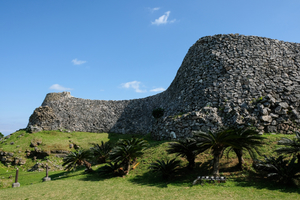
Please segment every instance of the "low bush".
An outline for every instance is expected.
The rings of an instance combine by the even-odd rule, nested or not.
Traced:
[[[300,162],[296,163],[296,159],[295,157],[290,160],[284,159],[283,155],[278,157],[279,158],[265,156],[265,160],[263,161],[259,160],[255,160],[254,163],[254,169],[259,173],[274,181],[289,185],[293,184],[295,180],[299,179],[300,175]]]
[[[176,172],[177,169],[180,164],[180,161],[175,158],[174,159],[165,161],[163,160],[156,160],[156,162],[150,164],[149,169],[153,172],[157,172],[162,174],[163,179],[167,179]]]

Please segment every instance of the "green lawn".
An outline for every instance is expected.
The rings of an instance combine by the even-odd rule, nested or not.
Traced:
[[[200,175],[208,175],[211,171],[210,160],[212,156],[206,152],[198,156],[196,162],[196,168],[192,171],[187,170],[185,167],[187,163],[185,159],[180,158],[182,167],[174,177],[167,181],[162,180],[160,176],[149,172],[148,167],[150,163],[158,159],[175,157],[167,154],[166,149],[168,145],[168,141],[157,141],[151,140],[150,136],[144,137],[149,141],[150,147],[146,149],[143,157],[137,160],[141,164],[126,177],[100,177],[96,172],[93,174],[84,174],[84,168],[79,168],[76,172],[52,171],[49,174],[52,179],[50,182],[41,182],[46,172],[26,172],[25,167],[21,167],[19,181],[21,188],[9,188],[14,180],[14,176],[15,171],[14,166],[8,168],[0,164],[0,187],[5,188],[0,190],[0,199],[300,199],[300,189],[296,187],[287,187],[259,178],[252,170],[250,165],[251,161],[249,155],[245,155],[245,159],[248,164],[245,171],[237,171],[235,166],[238,162],[234,154],[230,154],[228,160],[225,156],[221,160],[221,164],[220,173],[226,176],[229,180],[225,183],[206,183],[202,185],[192,185],[193,180]],[[33,138],[42,139],[43,144],[42,148],[48,148],[54,144],[59,144],[63,146],[71,140],[76,143],[85,148],[91,147],[93,142],[100,143],[102,140],[115,142],[120,138],[129,138],[133,136],[125,135],[101,133],[66,133],[55,131],[51,131],[31,134],[20,131],[25,135],[17,140],[16,139],[20,132],[16,133],[5,142],[18,141],[21,148],[27,148]],[[267,155],[276,155],[273,151],[277,145],[277,141],[282,137],[294,137],[285,135],[266,135],[265,145],[261,147],[262,151]],[[8,145],[2,145],[0,148],[7,151],[14,148],[8,142]],[[92,167],[95,170],[103,165],[97,165]],[[9,180],[9,175],[14,175]]]
[[[21,188],[10,188],[0,190],[1,199],[100,199],[183,199],[265,199],[300,199],[299,189],[288,189],[268,184],[262,184],[247,182],[229,181],[223,184],[208,184],[203,186],[199,185],[193,186],[189,183],[182,183],[178,182],[168,183],[161,182],[155,183],[149,183],[141,178],[134,175],[129,175],[124,178],[119,177],[107,179],[102,179],[96,176],[92,177],[78,174],[78,175],[50,181],[51,182],[36,183],[32,185],[23,185],[21,180]]]

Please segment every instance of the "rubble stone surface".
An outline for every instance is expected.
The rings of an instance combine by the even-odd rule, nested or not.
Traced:
[[[237,126],[254,125],[261,133],[268,132],[276,132],[290,134],[299,129],[300,119],[299,109],[300,85],[300,44],[276,40],[263,37],[230,34],[220,35],[202,37],[190,48],[182,63],[173,81],[167,90],[156,95],[140,99],[117,101],[91,100],[72,97],[69,92],[55,93],[48,93],[41,107],[36,109],[30,118],[27,128],[34,131],[38,130],[49,130],[66,129],[72,131],[99,132],[111,132],[127,134],[133,133],[144,134],[151,133],[157,139],[183,138],[192,135],[192,130],[212,131],[217,130],[221,127],[233,125]],[[152,109],[163,108],[165,112],[163,116],[157,120],[152,116]]]

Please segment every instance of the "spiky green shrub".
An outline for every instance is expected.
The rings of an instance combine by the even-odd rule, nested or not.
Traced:
[[[299,160],[297,164],[296,161],[295,163],[296,159],[295,157],[290,160],[286,160],[282,155],[277,158],[264,156],[264,161],[259,160],[255,160],[254,165],[254,169],[258,172],[277,182],[278,182],[289,185],[292,184],[295,179],[299,179],[300,175],[300,165]]]
[[[174,159],[165,161],[163,160],[156,160],[156,162],[150,164],[149,169],[153,172],[157,172],[162,174],[163,179],[167,179],[176,172],[177,168],[180,164],[180,161],[175,158]]]
[[[252,159],[256,159],[256,154],[261,155],[261,153],[259,149],[260,146],[264,144],[264,140],[265,138],[261,135],[259,135],[257,131],[254,128],[248,127],[244,128],[229,128],[227,132],[231,132],[231,134],[235,134],[239,136],[237,140],[239,144],[239,148],[235,148],[232,146],[230,146],[228,151],[227,152],[227,158],[228,156],[230,151],[234,151],[238,158],[239,163],[238,165],[241,170],[244,163],[244,161],[243,157],[244,151],[248,152]]]
[[[298,162],[300,162],[300,132],[296,132],[296,137],[293,139],[286,138],[282,138],[282,139],[278,141],[278,145],[283,145],[284,147],[277,148],[275,151],[280,154],[289,154],[296,155],[298,158]]]
[[[112,146],[110,142],[105,142],[105,144],[102,140],[100,145],[98,144],[94,144],[94,147],[91,148],[91,151],[95,159],[98,164],[106,163],[108,158],[109,158],[109,153],[112,149]]]
[[[62,166],[66,166],[65,169],[65,170],[69,171],[70,170],[75,170],[77,166],[85,165],[86,168],[88,172],[92,172],[91,164],[86,160],[88,160],[92,158],[90,150],[86,150],[80,149],[79,150],[74,152],[70,152],[63,160],[63,162]]]
[[[133,137],[134,138],[128,139],[122,139],[117,142],[116,145],[109,154],[112,161],[116,163],[121,163],[119,164],[123,165],[124,171],[126,171],[126,174],[128,174],[130,170],[132,164],[135,164],[137,158],[142,156],[143,154],[143,150],[148,146],[148,142],[146,140]]]
[[[239,145],[238,138],[241,137],[228,130],[218,130],[220,131],[212,132],[202,132],[200,131],[194,132],[194,137],[196,138],[197,142],[197,148],[198,146],[200,152],[203,152],[207,150],[210,150],[214,158],[213,161],[213,170],[212,174],[216,176],[219,176],[219,167],[220,159],[223,154],[224,150],[229,147],[235,148],[238,149],[242,149]]]
[[[213,162],[213,175],[218,176],[219,174],[219,165],[220,159],[227,148],[229,148],[229,151],[233,150],[237,154],[239,161],[240,168],[242,167],[243,161],[243,150],[247,150],[252,157],[255,158],[255,153],[259,153],[258,147],[263,144],[263,138],[253,129],[248,128],[244,129],[228,128],[226,129],[222,129],[218,131],[214,132],[207,132],[195,131],[194,136],[197,142],[198,147],[200,152],[207,151],[205,150],[210,150],[214,157]]]
[[[126,170],[125,172],[124,170],[120,164],[116,162],[116,163],[109,162],[108,164],[99,168],[98,171],[100,175],[106,175],[110,174],[116,176],[122,176],[126,174]]]
[[[188,166],[189,169],[193,169],[195,166],[195,159],[196,157],[200,152],[199,148],[197,147],[197,143],[195,139],[191,138],[185,138],[187,139],[183,139],[176,142],[169,143],[169,147],[166,151],[170,154],[176,154],[176,156],[178,156],[186,158],[189,163]]]

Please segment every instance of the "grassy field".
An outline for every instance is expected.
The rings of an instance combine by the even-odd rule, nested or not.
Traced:
[[[247,163],[244,171],[237,171],[236,165],[237,161],[234,154],[230,154],[228,160],[225,156],[221,160],[221,164],[220,173],[228,178],[227,183],[206,183],[202,185],[191,185],[194,179],[201,175],[207,175],[211,173],[211,168],[210,161],[213,157],[206,152],[199,155],[196,160],[196,167],[192,172],[185,168],[187,163],[185,159],[177,158],[181,160],[181,168],[174,177],[167,181],[161,179],[159,175],[151,173],[148,169],[149,164],[158,159],[175,157],[166,153],[167,146],[169,141],[152,141],[149,135],[144,138],[149,141],[150,146],[146,149],[143,157],[138,159],[141,164],[126,177],[102,177],[97,174],[97,169],[103,165],[92,166],[96,172],[92,174],[84,174],[84,168],[79,168],[76,172],[54,171],[49,172],[52,181],[48,182],[41,182],[46,172],[27,172],[26,169],[29,165],[21,167],[19,181],[21,188],[9,188],[14,180],[15,166],[7,167],[0,165],[0,188],[0,199],[100,199],[206,199],[300,199],[300,189],[296,187],[288,187],[280,185],[258,177],[251,169],[251,160],[248,154],[244,156]],[[16,145],[20,145],[22,151],[27,148],[32,140],[39,139],[43,141],[41,148],[56,148],[58,147],[68,149],[69,139],[84,148],[90,148],[94,142],[109,141],[115,142],[120,138],[128,138],[132,135],[125,135],[101,133],[67,133],[56,131],[49,131],[32,134],[21,131],[14,134],[4,143],[0,147],[6,151],[15,151]],[[282,137],[294,137],[285,135],[266,135],[265,145],[261,147],[264,154],[269,155],[276,155],[273,152],[277,145],[277,141]],[[10,145],[11,140],[15,142],[15,145]],[[18,134],[24,134],[24,136],[18,138]],[[34,165],[34,161],[27,162]],[[11,174],[13,178],[8,178]],[[37,162],[46,162],[40,160]]]

